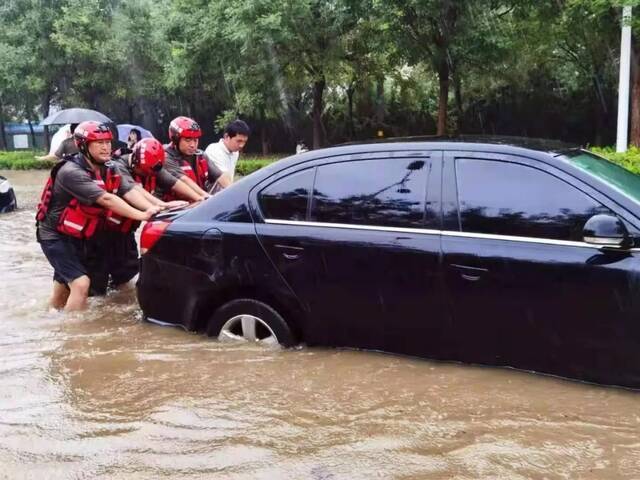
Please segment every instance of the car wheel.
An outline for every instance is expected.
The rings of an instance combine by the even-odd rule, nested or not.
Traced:
[[[207,326],[207,335],[212,336],[217,336],[218,340],[226,342],[233,341],[249,341],[271,346],[280,345],[284,347],[289,347],[295,344],[294,338],[290,328],[278,312],[265,303],[251,299],[237,299],[229,302],[217,309]]]

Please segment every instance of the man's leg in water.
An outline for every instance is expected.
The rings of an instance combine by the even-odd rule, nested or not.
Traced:
[[[74,281],[82,277],[86,277],[86,268],[82,263],[78,255],[78,249],[75,240],[63,237],[58,239],[45,241],[40,242],[42,250],[54,270],[53,279],[53,290],[52,295],[49,301],[49,305],[54,308],[60,309],[65,307],[73,293],[71,286]],[[76,300],[72,301],[72,304],[77,304],[78,292],[75,293]],[[75,284],[80,286],[84,283],[82,281]]]
[[[84,275],[77,278],[69,283],[70,293],[65,306],[65,311],[76,311],[85,309],[86,307],[90,284],[90,280],[88,276]]]
[[[59,310],[64,308],[70,293],[70,291],[66,285],[55,280],[53,282],[53,290],[52,295],[49,301],[49,306]]]

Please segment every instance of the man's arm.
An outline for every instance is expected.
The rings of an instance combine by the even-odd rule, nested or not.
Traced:
[[[198,186],[199,185],[186,175],[184,175],[178,179],[183,182],[198,195],[200,199],[207,198],[210,196],[208,193]]]
[[[153,195],[144,189],[141,185],[137,185],[136,188],[140,193],[142,195],[153,205],[157,206],[163,209],[168,208],[180,207],[188,205],[189,201],[179,200],[165,202],[158,198]]]
[[[135,186],[122,196],[126,202],[130,204],[138,209],[142,210],[146,210],[154,206],[161,206],[151,201],[143,194],[143,192],[147,193],[141,187]]]
[[[136,190],[140,192],[140,194],[144,196],[146,200],[150,202],[151,204],[162,207],[166,205],[166,202],[163,201],[145,190],[142,186],[138,184],[135,188]]]
[[[223,173],[223,174],[219,176],[215,183],[219,185],[219,186],[223,188],[227,188],[232,182],[230,177],[227,173]]]
[[[56,179],[62,189],[71,195],[84,205],[92,205],[96,204],[102,207],[110,210],[124,217],[142,221],[146,220],[159,211],[159,208],[154,206],[144,211],[139,210],[131,206],[121,198],[98,187],[87,171],[68,163],[61,168]]]
[[[35,159],[45,161],[50,160],[57,160],[61,159],[54,154],[49,153],[49,154],[42,156],[36,156],[33,158],[37,158]]]
[[[160,211],[160,208],[156,206],[152,206],[144,211],[139,210],[133,207],[116,195],[106,192],[105,191],[96,201],[97,204],[106,209],[110,210],[123,217],[130,218],[137,221],[146,221],[152,216]]]
[[[175,183],[171,189],[174,192],[180,197],[192,202],[200,201],[206,198],[203,195],[199,194],[193,189],[184,180],[189,178],[185,176],[181,178]]]

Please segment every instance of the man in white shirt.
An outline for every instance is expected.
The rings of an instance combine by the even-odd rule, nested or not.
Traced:
[[[225,127],[223,135],[219,142],[210,144],[205,150],[205,154],[212,163],[233,181],[235,172],[235,168],[238,160],[240,151],[243,149],[248,140],[250,133],[250,127],[243,121],[238,119],[231,122]]]

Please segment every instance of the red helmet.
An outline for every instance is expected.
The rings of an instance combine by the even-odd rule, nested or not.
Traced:
[[[81,152],[85,153],[87,147],[90,142],[100,140],[113,140],[113,134],[107,124],[94,121],[86,121],[79,124],[74,131],[74,140],[76,145]]]
[[[169,127],[169,138],[172,143],[177,146],[180,138],[199,138],[203,135],[201,129],[197,122],[190,118],[181,116],[172,120]]]
[[[131,156],[131,166],[137,170],[139,174],[146,176],[154,175],[156,173],[162,168],[165,157],[165,152],[161,143],[154,138],[145,138],[135,144]]]

